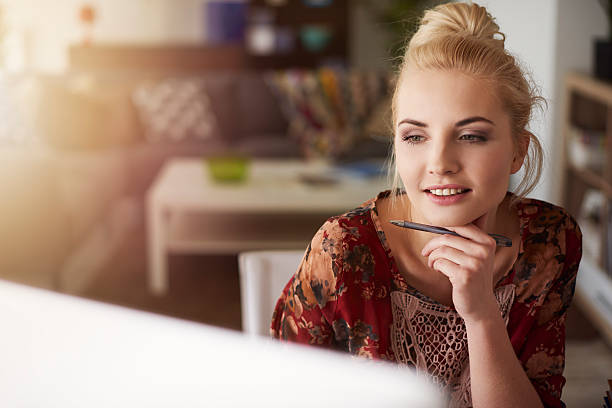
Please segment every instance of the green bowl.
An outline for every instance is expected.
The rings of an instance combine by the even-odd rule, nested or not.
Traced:
[[[219,157],[213,157],[205,159],[205,163],[209,171],[209,173],[215,181],[222,182],[242,182],[247,178],[250,161],[249,157],[233,156],[221,156]]]

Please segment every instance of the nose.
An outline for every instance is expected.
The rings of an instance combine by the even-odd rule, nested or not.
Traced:
[[[457,173],[460,169],[460,163],[457,151],[448,143],[440,141],[440,142],[431,144],[431,149],[428,156],[428,171],[430,174],[441,175]]]

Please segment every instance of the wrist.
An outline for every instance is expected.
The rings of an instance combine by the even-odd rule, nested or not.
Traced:
[[[473,327],[482,327],[497,326],[500,322],[505,326],[498,304],[494,296],[487,302],[487,304],[482,307],[479,312],[463,317],[466,327],[466,328]]]

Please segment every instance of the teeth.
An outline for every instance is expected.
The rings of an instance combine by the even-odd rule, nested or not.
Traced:
[[[447,189],[449,188],[445,189],[438,189],[430,190],[430,193],[440,196],[446,196],[458,194],[462,193],[466,191],[466,189],[457,189],[453,188]]]

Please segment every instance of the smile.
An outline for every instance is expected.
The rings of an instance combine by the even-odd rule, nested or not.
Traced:
[[[446,188],[444,189],[440,189],[424,190],[427,192],[436,196],[448,196],[460,194],[467,192],[470,189],[460,189],[450,188]]]
[[[425,190],[426,195],[433,204],[444,206],[453,205],[463,201],[469,194],[472,190],[468,189],[450,188],[445,189],[437,189]]]

